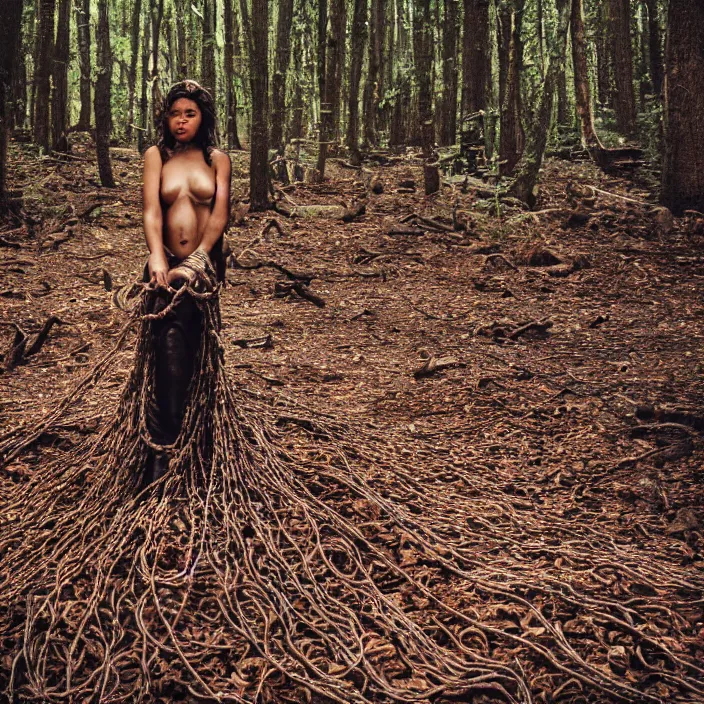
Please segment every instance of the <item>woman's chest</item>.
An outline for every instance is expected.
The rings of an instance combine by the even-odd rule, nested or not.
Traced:
[[[210,204],[215,194],[215,176],[213,170],[201,159],[200,163],[194,158],[185,159],[173,158],[163,166],[161,176],[160,196],[166,205],[171,205],[180,197],[186,196],[197,202],[204,204]]]

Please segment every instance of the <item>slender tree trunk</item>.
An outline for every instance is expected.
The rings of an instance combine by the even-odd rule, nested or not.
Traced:
[[[80,113],[76,129],[86,131],[90,129],[91,119],[91,75],[90,4],[90,0],[77,0],[75,7],[75,16],[77,32],[78,56],[80,75]]]
[[[662,201],[677,214],[688,208],[704,212],[704,96],[704,4],[701,0],[669,0],[664,87],[664,114],[665,144],[662,175]]]
[[[600,162],[600,154],[603,148],[595,129],[592,108],[586,50],[586,41],[583,14],[583,0],[572,0],[570,24],[572,41],[572,53],[576,107],[580,122],[583,144],[595,161]]]
[[[132,15],[130,44],[131,48],[130,59],[130,65],[128,75],[128,123],[126,131],[127,140],[132,141],[133,132],[135,97],[137,70],[139,55],[140,21],[142,10],[142,4],[141,0],[134,0],[132,11]],[[178,24],[183,25],[180,21]]]
[[[489,29],[489,0],[464,0],[462,75],[462,128],[470,130],[469,138],[474,142],[481,136],[475,126],[479,124],[475,121],[467,123],[468,127],[464,128],[464,118],[487,109],[488,105],[488,94],[491,78],[491,51]],[[505,71],[507,63],[501,63],[502,91],[505,87]]]
[[[557,78],[557,124],[559,125],[566,126],[573,122],[570,115],[568,94],[567,85],[567,78],[566,67],[563,66]]]
[[[96,35],[97,49],[97,77],[95,89],[95,96],[96,142],[98,166],[101,184],[105,187],[115,187],[111,165],[109,149],[110,135],[111,87],[112,69],[113,63],[110,42],[109,29],[108,0],[98,0],[98,23]]]
[[[396,63],[398,68],[394,76],[394,85],[396,89],[390,127],[389,137],[390,145],[395,146],[405,145],[408,140],[408,125],[411,108],[411,92],[410,77],[405,67],[410,61],[410,55],[412,43],[408,25],[408,6],[401,0],[395,0],[395,7],[396,13],[395,22],[397,37],[398,56]]]
[[[609,0],[611,37],[614,68],[615,88],[614,105],[616,113],[617,131],[626,136],[633,136],[636,131],[636,111],[635,96],[633,84],[633,55],[630,31],[630,0]]]
[[[55,0],[40,0],[39,8],[40,12],[38,38],[38,51],[35,72],[37,86],[36,91],[34,123],[34,140],[36,144],[42,147],[44,151],[49,151],[50,99],[50,81],[54,47],[54,24]]]
[[[291,51],[291,45],[290,38],[293,13],[293,0],[280,0],[278,7],[278,13],[274,67],[272,79],[272,106],[270,143],[272,148],[280,149],[283,145],[283,134],[286,117],[286,82]]]
[[[234,37],[235,28],[234,23],[233,0],[224,0],[224,77],[226,88],[225,92],[227,125],[226,130],[228,147],[231,149],[242,150],[238,135],[237,118],[237,96],[234,81],[235,73],[234,52],[235,48]]]
[[[434,154],[434,127],[432,105],[431,65],[433,58],[433,50],[431,16],[430,0],[418,0],[414,8],[413,25],[414,50],[416,83],[418,87],[418,100],[422,150],[426,162],[424,167],[425,191],[427,195],[439,191],[439,175],[437,167],[432,165]]]
[[[303,37],[303,31],[300,21],[294,24],[293,47],[293,72],[296,77],[294,81],[291,118],[288,130],[290,139],[301,139],[303,135],[303,120],[304,108],[303,91],[300,80],[298,80],[298,76],[303,76],[304,70],[304,65],[303,56],[304,52]]]
[[[445,13],[443,31],[442,59],[443,85],[440,138],[440,144],[445,146],[454,144],[456,136],[457,96],[458,88],[457,44],[458,0],[445,0]]]
[[[191,13],[190,8],[184,0],[174,0],[175,13],[178,20],[176,23],[176,39],[177,43],[176,54],[176,79],[180,81],[189,77],[188,56],[189,52],[188,37],[188,24],[186,19]]]
[[[6,33],[4,41],[5,45],[0,53],[0,212],[6,211],[8,204],[6,189],[7,163],[7,151],[9,134],[8,123],[13,107],[11,101],[11,96],[13,81],[13,73],[16,67],[16,59],[20,46],[22,9],[22,2],[1,2],[0,7],[0,25]]]
[[[12,109],[9,116],[9,121],[8,125],[11,130],[15,127],[24,127],[26,120],[28,82],[26,56],[21,38],[17,42],[17,46],[21,47],[16,54],[17,60],[12,75]],[[24,44],[28,44],[25,40]]]
[[[363,103],[364,139],[363,138],[364,147],[376,146],[378,142],[376,121],[378,105],[380,96],[380,76],[383,30],[384,0],[371,0],[370,25],[368,56],[368,64],[367,79],[364,90]],[[417,5],[415,11],[420,11]]]
[[[521,119],[520,73],[522,62],[521,21],[525,0],[516,0],[511,4],[502,5],[500,19],[502,43],[508,42],[508,48],[502,51],[507,65],[503,100],[501,102],[501,113],[500,170],[503,175],[512,173],[523,152],[525,140]]]
[[[268,132],[268,0],[252,0],[252,21],[250,65],[250,75],[252,99],[250,178],[250,210],[255,211],[266,210],[269,206]]]
[[[58,19],[52,76],[53,85],[52,100],[52,130],[51,143],[54,150],[64,152],[68,151],[67,131],[68,125],[68,71],[70,40],[71,0],[59,0]]]
[[[598,102],[603,106],[608,107],[612,107],[611,70],[611,53],[609,37],[610,28],[609,15],[609,6],[607,2],[600,2],[597,12],[596,35],[597,83],[597,94]]]
[[[331,106],[326,102],[327,88],[327,81],[326,70],[328,7],[328,0],[319,0],[318,5],[317,40],[317,70],[320,111],[319,149],[317,162],[318,178],[323,180],[327,155],[327,145],[330,130]]]
[[[150,34],[151,30],[151,23],[149,5],[147,4],[142,14],[142,19],[143,29],[142,36],[141,59],[140,124],[141,128],[138,133],[138,149],[140,153],[144,151],[145,142],[150,133],[151,123],[148,102],[148,93],[147,89],[148,85],[150,46],[151,42]]]
[[[326,74],[327,82],[326,89],[327,93],[326,100],[331,108],[331,128],[329,134],[329,139],[338,141],[340,133],[342,73],[345,61],[345,44],[347,17],[345,0],[331,0],[330,25],[328,36],[327,63]]]
[[[661,43],[661,33],[658,15],[658,5],[657,0],[645,0],[648,12],[648,21],[649,35],[648,39],[649,57],[649,68],[653,91],[656,96],[660,96],[662,92],[663,76],[663,67]]]
[[[160,85],[159,58],[159,45],[161,26],[163,16],[164,0],[159,0],[154,4],[149,4],[151,15],[152,62],[151,83],[152,110],[155,120],[161,107],[162,97]]]
[[[210,91],[212,95],[216,95],[216,73],[215,69],[216,63],[215,50],[216,50],[215,27],[215,15],[216,13],[215,0],[204,0],[203,7],[203,35],[202,66],[201,79],[204,87]]]
[[[566,59],[567,39],[570,24],[571,4],[570,0],[557,0],[557,18],[554,38],[550,43],[549,62],[543,87],[534,121],[528,134],[525,151],[516,169],[516,177],[510,189],[511,194],[527,203],[532,207],[535,203],[537,192],[536,186],[545,151],[548,136],[550,132],[555,92],[559,71],[564,69],[564,64]]]
[[[367,15],[367,0],[355,0],[354,5],[351,39],[351,53],[349,83],[348,116],[346,143],[350,151],[352,164],[359,165],[361,161],[359,151],[359,92],[367,33],[366,29]]]

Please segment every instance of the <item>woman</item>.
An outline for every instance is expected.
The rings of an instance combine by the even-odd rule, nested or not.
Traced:
[[[197,290],[212,287],[211,261],[217,270],[216,279],[224,280],[224,263],[222,253],[223,232],[228,224],[231,165],[228,155],[215,148],[215,123],[214,104],[211,95],[195,81],[185,80],[173,86],[166,97],[158,126],[159,135],[158,144],[146,150],[144,162],[144,230],[150,254],[144,277],[156,290],[150,304],[150,313],[159,313],[170,303],[174,290],[186,285]],[[153,337],[156,353],[155,408],[149,419],[149,431],[157,445],[173,445],[181,427],[184,406],[200,342],[202,315],[191,295],[182,297],[167,315],[153,324]],[[147,469],[146,480],[152,481],[164,473],[168,463],[166,454],[158,452]]]

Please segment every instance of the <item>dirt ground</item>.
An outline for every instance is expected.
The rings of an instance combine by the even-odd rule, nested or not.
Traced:
[[[366,212],[349,222],[327,217],[287,217],[277,212],[250,214],[241,202],[247,191],[247,155],[233,152],[233,221],[228,237],[233,255],[221,299],[227,364],[234,382],[267,395],[283,394],[332,415],[350,418],[403,447],[426,443],[492,486],[492,501],[484,503],[473,487],[450,473],[436,475],[437,492],[477,508],[475,531],[495,535],[502,525],[513,526],[526,539],[520,543],[477,542],[477,557],[499,566],[506,555],[519,554],[536,569],[560,575],[563,567],[578,566],[582,577],[636,601],[653,590],[628,570],[643,569],[665,581],[671,573],[694,586],[673,627],[660,622],[655,609],[648,624],[685,662],[704,662],[704,615],[700,593],[704,563],[704,495],[702,433],[704,429],[704,214],[690,213],[679,219],[653,205],[655,197],[631,178],[606,175],[590,164],[550,160],[544,169],[535,213],[485,195],[475,183],[455,179],[434,196],[423,196],[422,165],[411,153],[359,171],[331,162],[325,184],[297,184],[278,194],[286,206],[319,204],[351,206],[366,198]],[[21,192],[27,223],[7,222],[0,233],[0,427],[6,430],[50,408],[111,345],[127,317],[114,303],[118,292],[139,277],[147,254],[141,226],[140,158],[136,150],[113,149],[113,168],[120,185],[114,190],[99,188],[93,155],[80,144],[69,161],[38,157],[25,145],[12,146],[9,189]],[[666,678],[651,678],[635,656],[638,644],[604,624],[579,647],[600,667],[617,675],[631,669],[634,686],[663,701],[704,701],[703,695]],[[547,701],[607,701],[604,694],[580,694],[581,685],[567,685],[555,696],[557,676],[538,663],[531,675],[535,694]],[[600,546],[613,546],[614,561],[583,565],[565,538],[549,530],[553,520]],[[502,628],[531,628],[520,611],[503,612],[488,603],[482,618]],[[286,289],[287,277],[270,261],[305,279],[321,306]],[[29,355],[36,335],[53,315],[58,319],[37,351]],[[461,603],[461,582],[438,586]],[[115,396],[90,400],[108,413]],[[372,178],[384,186],[381,194],[367,188]],[[25,337],[25,353],[17,355],[17,342]]]

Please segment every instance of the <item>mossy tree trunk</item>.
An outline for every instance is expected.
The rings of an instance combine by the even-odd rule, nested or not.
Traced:
[[[442,71],[443,83],[440,140],[440,144],[445,146],[454,144],[456,136],[457,98],[458,88],[458,71],[457,60],[458,0],[444,0],[444,17],[442,47]]]
[[[371,0],[369,28],[368,63],[367,78],[364,89],[363,106],[364,137],[363,142],[365,148],[376,146],[378,141],[376,118],[380,95],[380,79],[382,52],[384,5],[384,0]],[[415,11],[419,11],[417,6]]]
[[[236,87],[234,82],[235,78],[235,22],[233,0],[224,0],[224,70],[226,113],[226,128],[227,142],[229,149],[242,150],[238,134],[237,101]]]
[[[133,133],[135,95],[137,71],[139,56],[140,20],[142,12],[142,5],[141,0],[134,0],[132,11],[132,21],[130,41],[130,64],[128,74],[128,124],[126,130],[126,137],[131,141]],[[177,24],[182,25],[182,21]]]
[[[635,94],[633,84],[633,54],[631,40],[630,11],[630,0],[609,0],[611,45],[613,60],[615,85],[614,104],[616,115],[617,130],[623,135],[630,137],[634,136],[636,131],[636,111]]]
[[[551,126],[551,120],[558,77],[560,70],[564,70],[564,64],[566,59],[567,37],[570,24],[571,0],[557,0],[557,15],[555,31],[549,47],[549,61],[543,87],[533,122],[527,135],[526,148],[516,168],[516,176],[509,190],[510,194],[525,202],[532,207],[535,203],[537,192],[537,183]]]
[[[291,52],[291,26],[293,15],[293,0],[280,0],[278,7],[278,12],[274,66],[272,78],[271,124],[270,145],[277,150],[283,146],[283,138],[286,115],[286,82]]]

